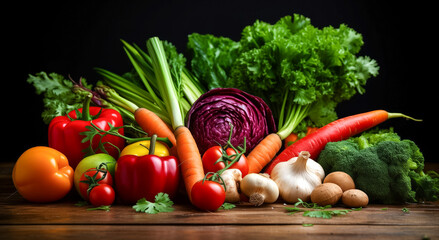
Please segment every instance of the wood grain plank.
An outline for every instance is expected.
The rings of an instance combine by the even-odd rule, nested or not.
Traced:
[[[175,205],[175,211],[170,213],[153,214],[137,213],[129,206],[117,205],[112,207],[110,211],[86,211],[87,207],[76,207],[73,202],[60,202],[47,204],[20,203],[14,204],[0,204],[0,224],[115,224],[161,224],[168,225],[177,224],[186,225],[193,224],[204,225],[227,224],[246,225],[251,224],[258,225],[262,224],[281,225],[309,223],[329,225],[346,224],[380,225],[419,226],[425,225],[439,227],[439,206],[435,204],[410,204],[398,206],[372,205],[360,211],[353,211],[344,216],[337,216],[330,219],[313,218],[305,217],[298,213],[290,216],[285,209],[285,204],[279,203],[257,207],[247,204],[239,204],[233,210],[222,210],[215,212],[206,212],[200,211],[187,204],[181,205]],[[405,207],[410,208],[410,213],[404,213],[401,209]],[[337,206],[336,209],[346,209]]]
[[[167,226],[157,225],[153,226],[149,225],[105,225],[101,226],[79,225],[50,225],[0,226],[0,239],[59,239],[79,239],[83,240],[90,239],[122,239],[126,240],[135,239],[164,239],[168,240],[203,239],[222,239],[220,240],[243,239],[313,239],[322,238],[326,240],[339,239],[397,239],[401,240],[410,239],[422,239],[426,237],[430,239],[435,239],[439,238],[439,232],[437,227],[431,226],[395,226],[391,228],[384,226],[356,225],[351,226],[339,225],[316,225],[308,227],[300,225],[263,225],[259,226],[245,225],[241,226],[233,225],[215,225],[211,226],[199,225],[192,225],[188,226],[176,225]]]

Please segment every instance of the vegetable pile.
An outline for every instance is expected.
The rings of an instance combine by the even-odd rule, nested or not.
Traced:
[[[337,119],[335,108],[338,103],[349,99],[357,93],[364,93],[364,86],[369,78],[378,74],[378,67],[376,62],[368,57],[356,56],[363,45],[362,36],[342,23],[339,28],[327,27],[320,29],[313,26],[309,18],[296,14],[292,16],[287,16],[272,25],[262,21],[257,21],[252,25],[245,27],[242,32],[240,42],[235,42],[227,38],[210,35],[193,34],[189,36],[188,48],[192,50],[193,58],[191,64],[195,75],[209,87],[234,87],[263,98],[269,105],[277,122],[277,136],[271,135],[255,153],[250,153],[249,158],[250,163],[257,161],[255,168],[250,172],[259,172],[277,153],[282,145],[281,141],[285,139],[300,125],[298,130],[303,132],[308,127],[321,127]],[[260,151],[271,153],[261,155]]]
[[[372,202],[388,204],[395,204],[407,202],[437,201],[439,196],[439,175],[435,172],[424,173],[424,158],[420,150],[413,141],[406,139],[401,140],[397,133],[387,130],[375,130],[364,133],[359,136],[343,141],[328,143],[325,148],[321,153],[318,160],[327,173],[338,171],[342,171],[348,173],[354,180],[358,189],[360,189],[367,193]]]
[[[376,128],[382,122],[395,118],[402,118],[419,121],[403,114],[377,110],[358,114],[338,119],[335,109],[340,102],[348,100],[356,94],[364,94],[368,79],[378,74],[379,66],[369,56],[358,56],[363,43],[361,34],[343,24],[336,28],[330,26],[320,29],[313,26],[309,18],[296,14],[283,17],[274,24],[258,21],[242,30],[241,38],[236,42],[226,36],[192,33],[188,37],[189,58],[178,52],[173,44],[155,37],[147,38],[145,48],[122,40],[122,46],[132,67],[128,72],[120,74],[101,68],[95,68],[102,78],[94,85],[81,78],[78,82],[55,73],[48,74],[42,72],[29,76],[28,80],[43,97],[45,109],[42,115],[43,121],[48,124],[49,146],[31,148],[20,157],[14,167],[13,180],[18,192],[26,199],[33,202],[52,202],[62,199],[74,187],[80,198],[94,206],[91,210],[109,210],[111,204],[132,204],[134,211],[153,214],[173,211],[173,202],[182,198],[189,201],[196,209],[207,211],[233,208],[235,203],[247,202],[256,206],[284,201],[295,205],[285,209],[291,213],[304,212],[304,216],[330,218],[353,210],[328,210],[331,206],[340,204],[346,207],[365,207],[370,203],[389,203],[435,201],[439,199],[439,174],[433,172],[423,173],[424,159],[421,151],[412,140],[400,139],[396,132]]]

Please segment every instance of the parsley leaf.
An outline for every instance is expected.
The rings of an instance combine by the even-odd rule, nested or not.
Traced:
[[[236,207],[237,206],[231,203],[225,203],[218,209],[221,210],[228,210],[232,209]]]
[[[111,207],[110,205],[105,205],[101,206],[92,208],[88,208],[85,210],[89,211],[100,210],[106,211],[110,211]]]
[[[353,211],[359,211],[363,208],[350,209],[340,210],[326,210],[332,207],[331,205],[321,206],[318,205],[314,203],[307,203],[300,199],[299,198],[297,203],[295,203],[294,207],[287,207],[285,208],[289,213],[291,215],[298,212],[303,212],[303,216],[309,217],[330,219],[332,216],[345,215],[350,212]],[[298,205],[302,205],[303,208],[299,208]],[[308,209],[316,209],[314,210],[306,210]]]
[[[175,209],[172,207],[174,203],[169,198],[168,194],[164,193],[158,193],[155,197],[155,202],[153,203],[143,198],[137,201],[136,205],[133,206],[133,210],[134,208],[136,212],[142,212],[150,214],[156,214],[162,212],[171,212]]]
[[[332,216],[342,215],[346,215],[351,210],[317,210],[313,211],[305,211],[303,215],[304,216],[318,218],[323,218],[328,219],[332,218]]]
[[[82,107],[84,99],[88,94],[88,92],[82,91],[73,91],[74,84],[71,80],[64,78],[61,74],[53,73],[48,74],[44,72],[41,72],[34,75],[29,75],[27,82],[33,85],[37,94],[43,96],[44,110],[41,115],[43,120],[48,125],[52,119],[57,116],[64,115],[70,111]],[[91,85],[87,84],[85,79],[81,79],[81,84],[85,87],[91,89]]]

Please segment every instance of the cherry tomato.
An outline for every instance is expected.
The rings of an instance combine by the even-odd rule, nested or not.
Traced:
[[[89,196],[89,200],[92,205],[96,207],[103,206],[107,206],[113,204],[113,203],[115,199],[115,192],[112,186],[111,186],[107,184],[100,184],[100,185],[93,187],[93,188],[90,192]]]
[[[90,183],[85,183],[81,181],[90,181],[86,176],[86,175],[92,177],[95,175],[97,171],[96,168],[91,168],[82,174],[80,179],[79,186],[80,195],[84,198],[83,199],[88,201],[89,199],[87,192]],[[113,180],[111,175],[108,171],[105,177],[105,178],[97,182],[99,184],[107,184],[111,186],[113,185]],[[104,175],[104,172],[100,171],[98,171],[98,172],[94,179],[97,181],[98,180]]]
[[[223,187],[217,182],[206,180],[204,182],[202,180],[194,184],[191,191],[191,198],[193,205],[202,210],[211,211],[216,211],[225,201],[225,191]]]
[[[203,154],[202,159],[203,166],[204,170],[205,173],[210,172],[216,172],[219,170],[223,169],[225,166],[224,162],[219,162],[215,164],[215,163],[222,155],[222,151],[220,146],[214,146],[210,148]],[[249,169],[246,157],[243,154],[240,159],[231,166],[230,168],[238,169],[242,172],[242,177],[246,176],[248,173]],[[229,156],[237,153],[231,148],[227,148],[226,152]]]

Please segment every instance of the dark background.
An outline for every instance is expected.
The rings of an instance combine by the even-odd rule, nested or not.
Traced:
[[[92,83],[99,79],[93,67],[101,67],[117,73],[122,73],[130,70],[130,64],[122,48],[120,39],[143,46],[147,38],[156,36],[174,43],[180,52],[185,53],[188,34],[195,32],[226,36],[238,40],[242,29],[257,19],[272,23],[284,16],[298,13],[310,18],[313,25],[323,27],[330,25],[337,27],[343,22],[362,34],[365,43],[360,54],[376,59],[380,67],[379,76],[369,80],[365,95],[359,95],[337,108],[340,117],[377,109],[384,109],[390,112],[400,112],[425,120],[421,123],[397,119],[388,120],[382,127],[393,126],[400,136],[416,141],[428,162],[439,161],[434,154],[437,134],[435,114],[437,107],[437,93],[436,88],[438,64],[437,55],[437,14],[433,5],[417,1],[392,2],[382,1],[234,1],[125,1],[73,1],[13,3],[8,7],[3,7],[2,28],[2,100],[3,106],[2,123],[3,152],[7,154],[1,161],[14,161],[28,148],[39,145],[47,145],[47,126],[41,121],[42,97],[34,94],[34,88],[26,82],[27,76],[41,71],[54,72],[77,79],[84,77]]]

